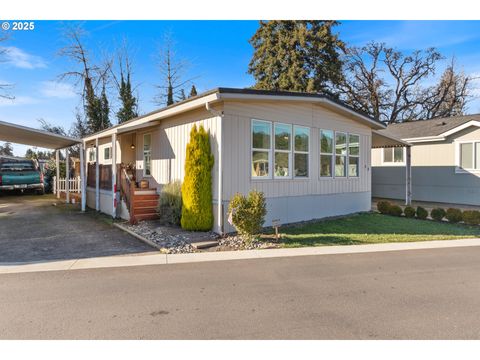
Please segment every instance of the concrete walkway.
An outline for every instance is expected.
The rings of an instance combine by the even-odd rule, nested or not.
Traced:
[[[480,238],[472,239],[447,240],[416,242],[394,243],[360,245],[340,246],[328,246],[293,248],[234,251],[179,254],[153,254],[137,256],[117,256],[80,259],[42,263],[36,263],[20,265],[12,264],[0,264],[0,274],[6,274],[32,272],[72,270],[103,268],[156,265],[162,265],[216,261],[239,260],[268,258],[291,257],[321,255],[365,253],[412,250],[480,246]]]

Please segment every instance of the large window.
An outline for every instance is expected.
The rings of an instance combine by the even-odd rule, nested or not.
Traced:
[[[460,150],[459,159],[459,165],[461,169],[466,170],[480,171],[480,142],[463,142],[459,144],[459,152]]]
[[[144,166],[143,173],[144,176],[150,176],[151,174],[151,134],[144,134],[143,137],[143,162]]]
[[[393,148],[384,148],[383,151],[383,163],[388,164],[403,164],[404,162],[404,151],[403,147],[395,147]]]
[[[274,126],[275,137],[274,146],[274,173],[275,177],[282,178],[291,177],[291,138],[292,126],[287,124],[275,123]]]
[[[266,178],[285,179],[309,177],[309,152],[310,132],[309,128],[295,125],[258,120],[252,120],[252,143],[251,154],[252,178]]]
[[[310,130],[308,127],[294,126],[294,171],[295,177],[309,177],[309,146]]]
[[[333,146],[334,141],[333,136],[333,131],[329,130],[320,130],[320,177],[332,177],[333,150]]]
[[[359,177],[359,159],[360,139],[359,135],[349,134],[348,147],[348,177]]]
[[[96,147],[95,149],[94,147],[89,149],[89,162],[95,162],[96,160]]]
[[[347,149],[347,137],[346,133],[340,132],[336,132],[335,135],[335,177],[346,177],[346,171]]]
[[[270,167],[269,169],[271,152],[271,123],[269,122],[257,120],[252,120],[252,177],[257,178],[268,178],[270,175]]]

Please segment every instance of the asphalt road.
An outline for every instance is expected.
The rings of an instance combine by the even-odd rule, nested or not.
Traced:
[[[134,267],[0,275],[0,338],[7,339],[480,339],[480,247],[457,248],[340,255],[331,255]]]

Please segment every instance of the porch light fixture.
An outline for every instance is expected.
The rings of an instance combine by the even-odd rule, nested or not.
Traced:
[[[130,146],[132,150],[135,149],[135,144],[133,142],[133,133],[132,136],[132,141],[131,146]]]

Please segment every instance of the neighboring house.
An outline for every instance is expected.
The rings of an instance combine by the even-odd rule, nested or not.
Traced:
[[[399,138],[411,144],[412,200],[476,205],[480,205],[480,115],[467,115],[447,118],[408,122],[389,125],[382,133]],[[405,195],[405,157],[406,153],[404,148],[374,149],[372,153],[372,191],[374,197],[398,199],[403,199]]]
[[[229,200],[237,192],[245,194],[253,188],[265,193],[267,203],[266,227],[275,219],[287,223],[371,210],[371,176],[370,165],[372,142],[375,146],[402,145],[403,143],[384,135],[379,135],[376,130],[386,128],[383,124],[369,117],[354,111],[338,102],[321,95],[291,92],[280,92],[240,89],[218,88],[89,136],[83,139],[88,164],[87,205],[112,215],[139,220],[152,217],[158,194],[164,184],[183,179],[186,147],[192,125],[202,125],[211,135],[211,145],[215,161],[212,173],[214,224],[214,231],[221,233],[234,230],[226,220]],[[122,164],[135,164],[135,182],[131,182],[129,172],[118,167]],[[139,189],[140,180],[148,180],[148,189]],[[95,162],[97,152],[100,162]]]

